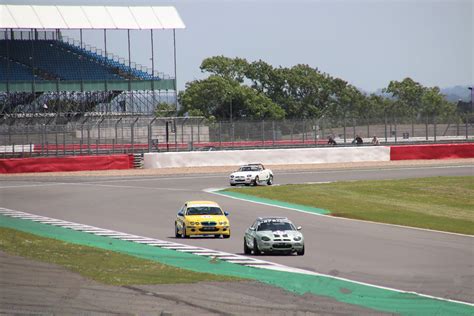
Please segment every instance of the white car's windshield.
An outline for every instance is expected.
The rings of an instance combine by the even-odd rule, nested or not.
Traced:
[[[222,210],[218,207],[202,206],[198,206],[200,207],[191,207],[187,209],[187,211],[186,215],[223,215],[222,212]]]
[[[257,230],[260,231],[280,231],[291,230],[295,230],[294,226],[291,223],[287,222],[264,222],[259,225]]]
[[[245,166],[241,167],[238,171],[259,171],[261,170],[260,167],[256,166]]]

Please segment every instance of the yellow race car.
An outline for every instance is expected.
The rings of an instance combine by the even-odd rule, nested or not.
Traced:
[[[227,217],[230,213],[224,212],[216,202],[208,201],[187,201],[178,212],[175,222],[175,237],[187,238],[193,235],[212,235],[218,239],[222,234],[223,238],[230,238],[230,223]]]

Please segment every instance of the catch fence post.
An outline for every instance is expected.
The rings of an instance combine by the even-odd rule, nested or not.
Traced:
[[[395,136],[394,134],[395,139],[395,143],[397,143],[397,117],[392,118],[394,119],[394,128]]]
[[[346,118],[344,115],[343,124],[343,128],[344,140],[344,144],[346,144]]]
[[[275,122],[273,119],[272,124],[272,147],[276,146],[275,145]]]

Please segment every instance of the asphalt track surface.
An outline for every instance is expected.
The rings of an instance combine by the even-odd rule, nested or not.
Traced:
[[[474,241],[473,237],[319,216],[237,200],[204,192],[207,188],[222,188],[227,186],[227,174],[188,175],[141,177],[97,177],[5,178],[0,180],[0,206],[30,213],[139,235],[167,240],[234,253],[242,254],[243,233],[257,216],[287,216],[297,225],[302,225],[306,244],[306,253],[304,257],[275,255],[259,257],[262,259],[290,266],[367,283],[473,303],[474,299]],[[311,171],[282,171],[275,174],[276,184],[374,179],[393,179],[438,176],[458,176],[473,175],[473,165],[438,166],[384,167],[362,169]],[[174,236],[174,221],[177,211],[186,200],[215,200],[231,214],[232,235],[230,239],[196,238],[177,240]]]

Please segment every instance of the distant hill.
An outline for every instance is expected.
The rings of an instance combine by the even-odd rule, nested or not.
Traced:
[[[452,87],[441,88],[441,93],[445,95],[445,99],[451,102],[457,102],[460,100],[464,102],[470,102],[471,100],[470,91],[467,86],[461,86],[457,85]],[[380,95],[386,97],[390,97],[390,94],[386,94],[382,93],[382,89],[378,89],[374,92],[376,95]]]
[[[441,91],[446,97],[445,97],[448,101],[455,102],[461,100],[465,102],[470,102],[471,98],[470,93],[470,89],[469,91],[468,86],[456,86],[452,87],[442,88]]]

